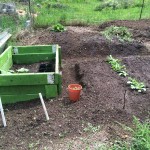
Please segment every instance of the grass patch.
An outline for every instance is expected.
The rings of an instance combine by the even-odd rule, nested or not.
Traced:
[[[60,23],[64,25],[70,25],[83,26],[102,23],[106,21],[115,20],[135,20],[139,19],[141,7],[142,2],[139,0],[134,1],[134,5],[130,5],[125,10],[123,1],[118,1],[120,6],[116,9],[112,9],[114,5],[115,7],[119,6],[116,4],[111,6],[112,7],[105,7],[100,11],[95,11],[95,8],[109,2],[109,5],[115,1],[111,0],[106,0],[108,1],[100,0],[75,0],[77,1],[71,0],[63,0],[59,1],[53,0],[45,0],[47,1],[40,0],[36,0],[32,1],[32,12],[37,13],[38,16],[35,19],[34,27],[39,28],[44,28]],[[4,16],[0,17],[0,27],[4,29],[9,27],[10,28],[11,28],[13,32],[17,32],[18,28],[24,28],[26,19],[20,18],[21,19],[16,19],[11,16]],[[142,19],[150,18],[149,13],[150,5],[150,1],[146,0],[145,5],[142,16]],[[16,3],[17,9],[24,9],[28,10],[28,5],[23,5],[17,1],[15,1]]]
[[[148,120],[142,123],[135,117],[134,118],[134,125],[135,127],[133,129],[128,127],[126,127],[126,130],[130,131],[132,134],[132,135],[131,139],[128,139],[125,141],[119,139],[113,142],[113,144],[111,143],[110,145],[108,144],[101,143],[96,146],[95,147],[93,150],[150,150],[150,122],[149,122],[150,120]],[[90,146],[91,145],[87,146],[87,150],[90,150]]]
[[[150,122],[148,121],[143,122],[145,123],[141,123],[138,119],[134,117],[134,123],[135,127],[134,129],[128,128],[128,130],[132,133],[133,137],[132,137],[131,141],[126,142],[124,141],[116,141],[110,149],[111,150],[149,150],[150,148]]]
[[[95,11],[96,7],[103,4],[104,3],[103,1],[95,0],[78,0],[74,1],[72,0],[52,1],[48,1],[48,3],[50,3],[49,7],[40,0],[36,1],[41,5],[41,7],[37,7],[35,3],[34,8],[35,12],[39,12],[38,16],[35,20],[35,26],[38,27],[47,27],[58,23],[62,23],[62,18],[66,18],[64,19],[63,20],[63,24],[66,25],[72,24],[72,22],[83,22],[89,24],[95,24],[100,23],[111,20],[135,20],[139,19],[140,12],[141,8],[139,7],[142,1],[138,0],[134,2],[135,7],[131,7],[131,6],[126,9],[119,7],[118,9],[106,8],[105,8],[101,11]],[[149,18],[150,1],[146,0],[145,5],[143,13],[142,18]],[[121,2],[121,6],[123,5]]]

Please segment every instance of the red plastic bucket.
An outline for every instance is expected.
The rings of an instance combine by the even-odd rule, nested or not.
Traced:
[[[70,100],[74,102],[79,100],[81,91],[82,90],[82,86],[78,84],[71,84],[68,86],[69,98]]]

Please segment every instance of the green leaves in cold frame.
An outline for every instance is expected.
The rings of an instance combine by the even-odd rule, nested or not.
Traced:
[[[107,27],[103,32],[101,32],[103,36],[107,39],[111,41],[114,39],[116,39],[120,41],[121,42],[131,42],[132,40],[132,35],[129,31],[128,28],[124,27],[110,26],[111,27]]]
[[[15,70],[19,73],[28,73],[29,71],[30,70],[25,68],[21,68],[17,70]]]
[[[129,74],[126,72],[126,68],[125,65],[122,65],[120,60],[118,59],[113,58],[111,55],[107,57],[107,61],[111,66],[111,68],[121,76],[125,77]]]

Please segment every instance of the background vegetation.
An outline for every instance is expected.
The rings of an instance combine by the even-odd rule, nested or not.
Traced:
[[[38,15],[37,16],[34,20],[34,27],[46,27],[60,23],[64,25],[82,25],[82,26],[90,24],[99,24],[106,21],[115,20],[137,20],[139,19],[142,2],[142,0],[43,0],[31,0],[31,5],[32,13],[36,13]],[[4,29],[9,27],[14,31],[18,30],[16,27],[22,26],[21,27],[21,28],[25,26],[25,21],[26,21],[28,17],[26,15],[26,18],[20,17],[22,18],[18,18],[11,16],[1,15],[0,18],[0,27]],[[145,5],[144,10],[142,15],[142,19],[150,18],[150,2],[149,0],[145,0]],[[12,0],[12,2],[15,2],[17,6],[17,9],[23,9],[27,11],[28,11],[28,5],[26,4],[18,3],[19,0]],[[7,1],[9,0],[5,0],[3,1]]]

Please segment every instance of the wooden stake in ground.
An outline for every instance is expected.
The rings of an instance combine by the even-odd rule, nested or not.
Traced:
[[[143,0],[142,6],[141,9],[139,21],[141,19],[142,15],[145,2],[145,0]]]
[[[41,93],[39,93],[39,95],[43,108],[46,118],[47,122],[49,119],[48,113],[43,99],[43,98]]]
[[[1,98],[0,96],[0,108],[2,119],[4,127],[8,126],[6,125],[6,121],[3,108]]]

